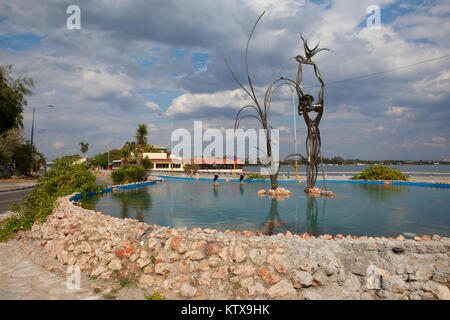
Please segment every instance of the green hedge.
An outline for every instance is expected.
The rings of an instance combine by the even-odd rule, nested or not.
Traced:
[[[260,174],[254,173],[250,174],[249,174],[244,178],[247,180],[255,179],[256,180],[264,180],[269,178],[265,176]]]
[[[355,180],[392,180],[407,181],[408,177],[397,169],[392,169],[385,165],[375,165],[377,166],[372,166],[367,169],[363,170],[360,174],[354,176],[350,179]]]
[[[185,174],[190,175],[194,175],[198,172],[199,168],[200,168],[198,164],[185,164],[184,166],[184,170]]]
[[[72,165],[73,161],[73,157],[63,157],[65,158],[55,160],[54,166],[40,178],[39,178],[35,187],[24,199],[23,205],[10,205],[11,210],[16,213],[16,216],[4,220],[0,222],[0,241],[6,241],[15,235],[18,230],[26,230],[31,228],[35,221],[44,222],[57,205],[56,201],[58,197],[66,196],[76,192],[86,193],[91,192],[97,192],[101,190],[101,187],[95,184],[96,177],[90,172],[85,164]]]
[[[119,184],[137,182],[143,181],[147,180],[147,173],[145,168],[144,167],[135,164],[115,170],[111,174],[113,181],[114,184]]]

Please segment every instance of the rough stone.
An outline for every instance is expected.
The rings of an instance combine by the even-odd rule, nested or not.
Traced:
[[[255,272],[255,267],[251,265],[236,265],[238,266],[233,266],[231,267],[231,271],[233,274],[246,276],[250,276],[254,274]]]
[[[237,262],[239,263],[244,261],[247,257],[247,250],[248,246],[243,244],[240,244],[236,246],[234,250],[234,255],[233,259]]]
[[[313,279],[313,278],[309,272],[303,271],[295,270],[292,275],[291,278],[295,288],[308,287],[312,285]]]
[[[183,283],[181,286],[181,293],[183,297],[194,297],[197,292],[197,290],[196,288],[192,286],[187,283]]]
[[[280,280],[277,274],[273,272],[272,268],[271,267],[263,266],[258,269],[258,273],[262,280],[268,285],[277,283]]]
[[[288,280],[284,279],[279,282],[267,290],[267,295],[272,298],[283,298],[295,296],[297,293],[295,289],[291,283]]]
[[[185,253],[184,258],[192,260],[200,260],[205,258],[206,256],[204,252],[197,250],[192,250]]]
[[[122,264],[120,260],[118,259],[113,259],[108,265],[109,269],[114,270],[121,270],[122,268]]]
[[[216,269],[211,276],[212,278],[221,279],[225,279],[227,277],[228,273],[227,267],[225,266],[223,266]]]
[[[139,284],[149,287],[152,287],[155,281],[153,276],[147,274],[143,274],[139,279]]]

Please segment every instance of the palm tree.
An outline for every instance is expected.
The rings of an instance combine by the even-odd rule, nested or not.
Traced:
[[[147,136],[148,132],[147,127],[145,124],[139,124],[136,134],[136,153],[137,153],[136,157],[136,161],[138,165],[141,165],[142,161],[143,153],[143,149],[147,142]]]
[[[89,147],[89,144],[84,142],[85,141],[81,141],[79,144],[81,148],[81,152],[85,155],[86,162],[87,160],[87,155]]]
[[[126,141],[124,145],[121,150],[122,152],[122,157],[125,164],[126,165],[128,165],[129,161],[131,158],[131,153],[135,154],[136,145],[135,142],[131,141],[133,142]]]

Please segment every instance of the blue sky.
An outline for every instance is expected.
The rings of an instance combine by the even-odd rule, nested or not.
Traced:
[[[450,7],[449,1],[355,1],[253,0],[190,1],[188,6],[177,1],[120,1],[113,3],[93,1],[79,1],[81,12],[81,30],[68,30],[66,24],[68,3],[54,0],[0,2],[0,64],[13,64],[13,74],[32,77],[36,87],[24,114],[25,134],[29,136],[32,107],[36,107],[37,145],[51,159],[65,154],[79,152],[78,142],[82,140],[90,142],[90,155],[119,147],[127,140],[132,140],[138,123],[148,124],[151,143],[168,145],[171,128],[193,128],[193,120],[202,120],[205,128],[233,129],[236,111],[250,101],[234,81],[225,65],[226,58],[239,79],[246,83],[244,57],[246,41],[253,24],[262,11],[266,11],[256,30],[249,49],[249,68],[260,99],[280,67],[290,57],[303,53],[299,37],[300,32],[312,44],[318,43],[332,51],[319,53],[315,58],[326,82],[324,118],[320,124],[324,156],[339,155],[346,158],[377,159],[439,159],[450,156],[449,103],[450,61],[448,57],[405,68],[418,62],[450,54],[450,42],[448,38]],[[281,153],[285,155],[293,151],[292,100],[290,91],[281,89],[274,98],[270,122],[273,127],[280,129]],[[367,29],[367,9],[371,4],[381,7],[381,26],[377,29]],[[305,70],[304,85],[309,94],[317,96],[317,87],[311,70]],[[302,119],[297,117],[298,149],[303,152],[306,129]],[[296,63],[288,63],[280,70],[283,76],[295,78]],[[398,70],[352,81],[334,82],[392,69]],[[257,124],[248,120],[243,127],[257,129]],[[48,104],[56,105],[55,109],[45,108]]]

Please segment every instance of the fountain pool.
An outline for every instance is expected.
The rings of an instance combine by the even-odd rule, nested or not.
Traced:
[[[249,230],[266,234],[284,233],[289,230],[292,234],[301,234],[307,232],[311,235],[317,236],[321,234],[395,237],[402,233],[406,238],[426,234],[431,235],[450,236],[450,189],[429,187],[341,183],[329,183],[328,188],[335,192],[338,197],[329,198],[310,196],[304,193],[305,184],[280,182],[280,186],[289,189],[294,195],[283,199],[272,199],[266,196],[260,197],[255,193],[261,189],[268,189],[270,184],[262,182],[247,182],[242,185],[235,182],[221,182],[216,188],[211,181],[170,180],[164,182],[140,188],[110,192],[83,198],[81,202],[84,208],[92,209],[118,218],[134,218],[152,225],[192,228],[196,227],[238,231]],[[317,186],[323,188],[322,184],[318,182]]]

